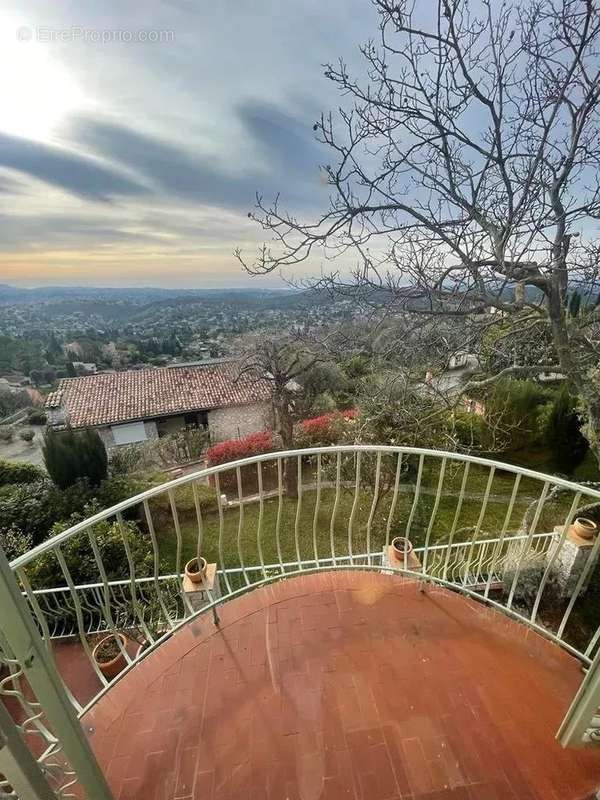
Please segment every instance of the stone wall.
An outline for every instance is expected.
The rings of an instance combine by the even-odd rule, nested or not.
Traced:
[[[273,419],[272,408],[270,402],[265,402],[213,410],[208,412],[208,424],[212,442],[216,442],[243,437],[253,433],[271,429],[273,425]]]

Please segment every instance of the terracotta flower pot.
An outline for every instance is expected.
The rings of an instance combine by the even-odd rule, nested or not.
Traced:
[[[394,555],[397,560],[403,561],[409,556],[413,549],[413,546],[409,539],[405,537],[395,537],[392,541],[392,546]]]
[[[108,642],[112,642],[117,647],[114,634],[110,634],[99,641],[93,649],[92,654],[95,661],[103,675],[108,679],[114,678],[125,668],[127,663],[122,651],[119,648],[117,654],[109,658],[103,655],[102,651]],[[119,633],[117,636],[124,649],[126,645],[126,639],[124,635]]]
[[[206,575],[207,561],[202,557],[200,557],[200,568],[198,568],[198,559],[194,558],[187,562],[185,566],[185,575],[194,583],[202,583]]]
[[[572,529],[575,534],[581,538],[586,539],[592,539],[598,530],[596,523],[586,518],[581,517],[575,519]]]

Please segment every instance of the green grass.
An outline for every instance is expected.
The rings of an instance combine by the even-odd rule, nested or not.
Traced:
[[[227,569],[239,566],[242,558],[246,565],[260,564],[260,547],[264,563],[278,563],[277,533],[278,499],[264,500],[262,515],[258,503],[247,503],[243,509],[241,523],[239,508],[224,509],[221,537],[222,560],[219,556],[220,523],[216,510],[203,512],[203,555],[210,561],[222,562]],[[299,509],[294,498],[283,497],[279,524],[281,556],[284,561],[308,560],[315,558],[315,549],[320,558],[331,557],[331,524],[335,494],[333,488],[323,488],[315,524],[316,491],[304,489]],[[366,552],[369,534],[372,553],[382,549],[386,538],[386,527],[391,505],[396,462],[394,456],[382,456],[381,496],[369,528],[368,521],[373,502],[372,488],[375,472],[375,455],[365,454],[362,459],[363,488],[359,491],[352,526],[351,546],[354,554]],[[447,461],[440,501],[431,527],[430,545],[447,543],[454,521],[465,467],[463,463]],[[466,494],[456,525],[454,541],[469,541],[478,522],[489,475],[488,467],[470,464]],[[504,525],[510,497],[515,483],[515,474],[498,469],[494,476],[489,499],[480,527],[479,538],[493,538],[499,535]],[[419,500],[416,506],[409,535],[415,546],[423,546],[430,523],[439,479],[441,461],[436,459],[425,459]],[[404,474],[389,536],[405,535],[413,503],[418,459],[411,456],[408,476]],[[181,564],[196,554],[198,527],[190,490],[182,489],[178,504],[182,542]],[[355,497],[354,488],[342,488],[333,524],[333,544],[336,556],[349,555],[349,524]],[[177,538],[168,505],[164,502],[156,521],[161,561],[165,569],[175,569],[177,546]],[[526,510],[541,495],[542,481],[523,477],[506,531],[510,534],[518,531]],[[548,532],[565,521],[572,499],[571,493],[565,493],[545,504],[537,531]],[[323,457],[323,480],[335,479],[335,455]],[[354,481],[353,456],[343,456],[342,480]],[[237,480],[223,478],[221,489],[226,489],[229,499],[237,499]],[[246,495],[256,492],[256,483],[251,472],[244,476],[243,489]],[[303,467],[303,485],[313,484],[314,464]],[[274,487],[276,482],[263,480],[266,489]]]

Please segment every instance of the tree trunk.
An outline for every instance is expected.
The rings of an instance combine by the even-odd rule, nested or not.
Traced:
[[[290,450],[294,449],[293,427],[293,420],[288,407],[287,400],[277,403],[276,408],[278,420],[278,432],[280,436],[284,450]],[[285,492],[288,497],[296,498],[298,494],[297,478],[298,474],[297,467],[297,459],[294,457],[289,457],[284,460],[284,482]]]

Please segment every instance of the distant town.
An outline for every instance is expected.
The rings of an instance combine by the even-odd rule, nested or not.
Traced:
[[[244,334],[285,330],[305,331],[338,323],[351,316],[351,304],[348,300],[310,296],[293,290],[265,290],[240,289],[226,290],[100,289],[57,287],[31,290],[0,286],[0,411],[5,415],[30,402],[22,393],[29,388],[46,394],[62,378],[96,373],[200,362],[234,356],[236,339]]]

